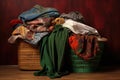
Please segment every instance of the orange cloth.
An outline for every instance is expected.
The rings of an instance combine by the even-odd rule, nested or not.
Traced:
[[[69,39],[69,43],[71,47],[75,54],[81,57],[86,60],[90,59],[95,56],[96,56],[97,51],[99,51],[98,40],[97,42],[97,37],[92,35],[86,35],[74,34],[70,36]]]
[[[64,18],[57,18],[51,22],[56,25],[59,24],[63,24],[65,22]]]
[[[23,26],[20,26],[16,28],[12,33],[12,35],[16,35],[19,34],[23,36],[25,36],[29,30],[27,28]]]

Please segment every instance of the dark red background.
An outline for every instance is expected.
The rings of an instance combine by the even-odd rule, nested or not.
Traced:
[[[0,64],[2,65],[17,64],[17,44],[12,45],[7,42],[7,40],[10,36],[11,32],[11,28],[9,25],[9,21],[13,19],[18,17],[19,14],[31,8],[36,4],[43,5],[41,6],[48,7],[53,7],[57,9],[62,13],[64,12],[77,11],[81,12],[85,18],[86,22],[91,26],[96,28],[100,33],[103,36],[108,38],[107,47],[102,59],[102,63],[107,64],[119,64],[120,60],[120,35],[119,37],[120,31],[120,5],[120,0],[1,0],[0,3],[0,41]]]

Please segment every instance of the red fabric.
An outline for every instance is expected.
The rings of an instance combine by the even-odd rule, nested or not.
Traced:
[[[22,24],[23,22],[21,20],[17,19],[14,19],[10,21],[10,26],[12,27],[18,24]]]
[[[74,34],[70,36],[69,39],[69,43],[71,47],[75,54],[84,59],[84,60],[88,60],[96,56],[96,55],[99,50],[99,48],[97,38],[96,36],[90,35],[89,36],[87,35]]]

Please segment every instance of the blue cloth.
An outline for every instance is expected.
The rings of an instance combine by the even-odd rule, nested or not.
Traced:
[[[60,15],[57,9],[53,8],[46,8],[39,5],[35,5],[34,7],[29,10],[26,11],[22,13],[17,17],[20,18],[23,22],[28,21],[35,19],[39,17],[58,17]]]
[[[25,41],[30,44],[32,45],[36,45],[34,46],[38,45],[38,43],[42,38],[48,34],[48,32],[43,32],[41,33],[35,33],[34,38],[33,40],[29,40],[25,39],[24,41]]]

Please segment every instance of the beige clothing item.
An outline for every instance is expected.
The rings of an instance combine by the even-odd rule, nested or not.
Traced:
[[[12,44],[12,43],[16,43],[14,42],[19,38],[23,39],[32,40],[34,39],[34,34],[36,34],[25,27],[24,26],[20,26],[18,27],[12,32],[12,36],[8,39],[8,42]]]
[[[27,28],[23,26],[20,26],[16,28],[12,33],[12,35],[16,35],[19,34],[23,36],[25,36],[29,30]]]
[[[63,27],[66,27],[70,29],[73,33],[78,34],[94,34],[99,35],[98,31],[96,29],[82,23],[74,21],[70,19],[68,19],[68,21],[67,19],[63,25]]]

